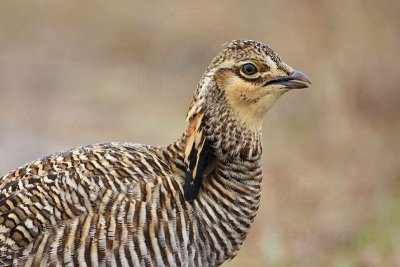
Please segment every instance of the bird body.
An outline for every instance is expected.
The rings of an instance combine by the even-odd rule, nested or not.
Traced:
[[[158,147],[126,143],[111,143],[81,147],[39,159],[17,169],[0,178],[0,262],[6,266],[217,266],[235,256],[246,238],[259,206],[262,176],[261,159],[262,152],[261,135],[261,125],[263,116],[280,95],[292,88],[304,88],[309,81],[305,75],[288,67],[269,47],[254,41],[233,41],[215,58],[204,74],[194,95],[187,117],[188,127],[180,138],[168,146]]]

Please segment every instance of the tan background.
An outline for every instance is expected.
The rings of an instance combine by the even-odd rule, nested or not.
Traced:
[[[267,43],[278,52],[287,63],[309,75],[313,83],[312,88],[286,94],[269,113],[264,124],[264,192],[259,214],[241,252],[228,266],[345,266],[400,266],[400,122],[399,118],[400,106],[400,1],[347,0],[335,1],[233,1],[185,2],[149,1],[142,3],[131,1],[0,1],[0,172],[4,173],[38,157],[80,145],[113,141],[128,141],[161,145],[175,140],[185,128],[185,114],[193,92],[205,68],[226,41],[239,38],[256,39]]]

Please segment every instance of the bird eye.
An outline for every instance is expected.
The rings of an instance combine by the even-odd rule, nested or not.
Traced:
[[[251,63],[247,63],[242,66],[242,72],[246,75],[253,75],[257,73],[258,71],[257,67],[253,64]]]

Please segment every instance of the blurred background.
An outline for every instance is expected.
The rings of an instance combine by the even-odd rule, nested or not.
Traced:
[[[233,39],[254,39],[267,43],[290,65],[306,73],[313,83],[311,88],[286,94],[268,114],[264,124],[264,189],[260,210],[250,234],[238,256],[225,266],[305,266],[355,266],[359,267],[400,266],[400,69],[400,1],[347,0],[331,1],[218,1],[186,2],[149,1],[142,3],[134,1],[1,1],[0,16],[0,174],[4,173],[36,158],[73,147],[100,142],[124,141],[161,145],[174,141],[185,129],[185,115],[194,90],[204,70],[212,59],[222,48],[222,44]]]

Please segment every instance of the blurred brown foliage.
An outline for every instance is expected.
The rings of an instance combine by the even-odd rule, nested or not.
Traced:
[[[313,83],[310,89],[287,93],[268,114],[264,126],[264,192],[261,207],[249,237],[239,254],[228,266],[355,266],[359,267],[400,266],[400,101],[400,77],[398,66],[400,59],[400,1],[345,0],[333,1],[205,1],[201,2],[133,1],[19,1],[1,1],[0,23],[0,172],[4,173],[22,164],[44,155],[85,144],[114,141],[127,141],[160,145],[173,141],[185,128],[184,118],[195,87],[205,68],[224,42],[234,39],[254,39],[265,42],[278,52],[287,63],[309,75]]]

